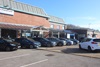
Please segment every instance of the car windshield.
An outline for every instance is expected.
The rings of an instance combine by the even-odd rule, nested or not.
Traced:
[[[30,38],[26,38],[31,41],[36,41]]]
[[[92,41],[99,42],[100,42],[100,39],[95,39]]]
[[[59,40],[61,39],[55,38],[53,39]]]
[[[43,37],[44,40],[49,41],[48,39],[44,38]]]
[[[66,38],[59,38],[62,40],[66,40]]]
[[[8,43],[6,40],[0,40],[3,42]]]

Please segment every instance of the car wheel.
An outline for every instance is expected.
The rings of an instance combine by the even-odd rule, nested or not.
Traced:
[[[58,46],[63,46],[63,44],[62,43],[58,43]]]
[[[92,50],[90,46],[88,48],[89,53],[90,52],[92,52]]]
[[[77,42],[73,43],[76,45],[77,45]]]
[[[51,45],[49,44],[47,44],[47,47],[51,47]]]
[[[67,45],[71,45],[72,44],[68,42]]]
[[[11,50],[10,47],[6,47],[6,51],[10,51]]]
[[[81,45],[79,45],[79,49],[82,49]]]
[[[30,45],[29,48],[32,49],[34,48],[33,45]]]

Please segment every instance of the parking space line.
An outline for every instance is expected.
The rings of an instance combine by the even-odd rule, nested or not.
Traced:
[[[29,64],[21,66],[19,67],[25,67],[36,64],[43,62],[48,61],[48,59],[44,59],[44,60],[39,61]]]
[[[15,56],[4,58],[0,59],[0,61],[3,60],[5,60],[15,58],[26,56],[31,55],[29,54],[25,54],[23,55]]]

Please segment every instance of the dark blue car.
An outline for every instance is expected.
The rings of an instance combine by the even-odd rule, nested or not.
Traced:
[[[12,44],[1,38],[0,39],[0,50],[7,50],[5,51],[17,50],[18,48],[16,44]]]
[[[31,48],[29,49],[37,48],[41,46],[40,42],[34,41],[33,39],[27,38],[16,38],[15,41],[19,43],[20,43],[22,49],[23,48]]]
[[[46,47],[53,47],[57,45],[56,42],[50,41],[48,39],[39,37],[37,38],[31,38],[41,43],[41,46]]]

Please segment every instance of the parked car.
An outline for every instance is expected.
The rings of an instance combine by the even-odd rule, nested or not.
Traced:
[[[74,42],[74,46],[75,45],[79,44],[79,41],[76,39],[69,39]]]
[[[28,48],[32,49],[35,48],[39,48],[41,45],[41,43],[33,40],[34,39],[26,38],[16,38],[15,41],[19,43],[20,43],[22,49],[23,48]]]
[[[18,49],[16,44],[12,44],[1,38],[0,39],[0,50],[7,50],[5,51],[17,50]]]
[[[56,42],[50,41],[48,39],[39,37],[37,38],[31,38],[33,39],[40,42],[42,46],[47,47],[52,47],[56,46]]]
[[[66,45],[73,45],[73,41],[70,40],[65,38],[58,38],[61,40],[65,40],[66,41]]]
[[[66,45],[66,41],[58,39],[59,38],[47,38],[48,40],[53,41],[57,43],[57,46],[61,46]]]
[[[21,47],[20,43],[16,42],[15,43],[15,39],[3,39],[5,40],[11,44],[13,44],[17,45],[18,48],[22,48]]]
[[[89,51],[91,51],[100,50],[100,39],[94,38],[88,38],[84,39],[81,43],[80,41],[79,48],[80,49],[85,49]]]

